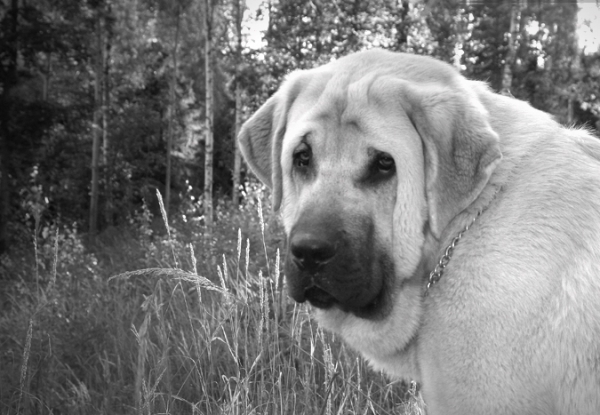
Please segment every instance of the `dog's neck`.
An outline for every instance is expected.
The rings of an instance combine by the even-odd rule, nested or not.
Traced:
[[[466,209],[454,218],[444,230],[440,239],[436,238],[426,225],[425,229],[425,242],[423,252],[423,260],[419,268],[423,277],[424,295],[427,296],[433,285],[439,281],[443,275],[444,269],[449,263],[452,257],[453,251],[463,237],[475,223],[478,219],[492,204],[502,189],[502,185],[495,185],[490,183],[482,192],[478,198]]]

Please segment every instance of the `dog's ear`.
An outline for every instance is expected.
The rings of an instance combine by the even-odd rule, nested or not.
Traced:
[[[403,106],[422,139],[424,147],[426,193],[428,201],[430,226],[435,236],[439,238],[443,230],[454,217],[472,203],[482,191],[502,157],[500,149],[499,138],[488,122],[488,114],[475,93],[468,90],[460,91],[454,88],[434,84],[426,85],[411,84],[400,80]]]
[[[282,141],[286,130],[288,110],[300,91],[301,81],[301,72],[296,72],[290,76],[278,91],[249,119],[243,125],[238,136],[241,153],[252,170],[260,180],[272,189],[273,209],[278,210],[281,202],[282,194],[282,174],[280,161]]]

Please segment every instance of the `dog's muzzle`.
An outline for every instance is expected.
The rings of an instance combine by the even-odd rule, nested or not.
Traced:
[[[329,285],[324,274],[328,263],[334,261],[337,251],[335,240],[330,229],[310,230],[303,229],[291,234],[289,241],[289,257],[292,263],[288,268],[288,275],[294,275],[296,283],[289,285],[295,287],[289,292],[296,302],[310,301],[314,306],[322,308],[330,308],[337,300],[322,287]]]
[[[383,254],[378,255],[374,238],[374,225],[369,217],[355,218],[346,221],[351,226],[345,226],[344,220],[334,215],[304,214],[292,229],[288,238],[288,249],[285,267],[289,293],[294,300],[301,303],[307,301],[317,308],[326,309],[336,306],[343,310],[359,315],[368,314],[380,303],[384,288],[384,279],[392,277],[393,267]]]

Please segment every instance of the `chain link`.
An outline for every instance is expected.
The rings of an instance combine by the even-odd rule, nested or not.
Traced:
[[[487,206],[479,210],[475,216],[453,239],[446,249],[435,268],[429,275],[428,281],[424,295],[426,298],[428,295],[429,289],[441,279],[445,269],[449,262],[456,246],[460,240],[481,215],[491,204],[498,194],[502,189],[502,186],[499,186]]]
[[[438,282],[442,277],[445,269],[448,264],[449,263],[455,248],[458,243],[463,236],[476,221],[483,212],[483,209],[480,209],[477,213],[475,217],[466,225],[464,229],[459,232],[453,239],[449,246],[448,245],[443,255],[434,269],[429,275],[427,286],[424,295],[428,297],[429,290],[432,286]]]

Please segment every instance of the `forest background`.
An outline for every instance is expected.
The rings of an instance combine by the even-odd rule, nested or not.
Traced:
[[[312,324],[305,308],[286,302],[279,263],[284,244],[279,222],[270,212],[268,193],[244,168],[234,139],[241,123],[271,95],[288,72],[322,64],[354,51],[375,47],[433,56],[455,65],[466,77],[487,81],[494,90],[523,99],[567,125],[585,126],[597,135],[600,128],[600,52],[592,37],[600,34],[596,2],[525,0],[512,1],[284,0],[247,1],[234,0],[0,0],[0,413],[346,413],[419,413],[422,407],[415,386],[392,381],[372,371],[354,353]]]

